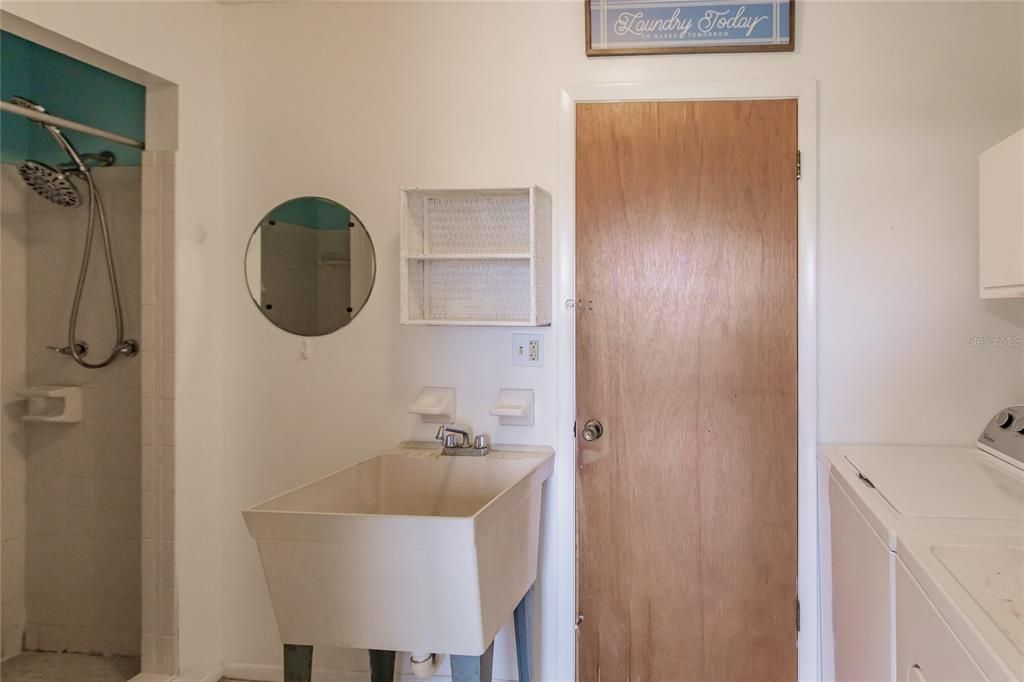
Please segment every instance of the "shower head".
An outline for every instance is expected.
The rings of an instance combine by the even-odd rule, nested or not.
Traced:
[[[49,201],[62,207],[73,208],[81,205],[81,195],[69,178],[67,174],[48,165],[34,160],[27,160],[19,165],[18,171],[23,180],[38,194]]]
[[[64,135],[59,128],[49,124],[40,123],[41,126],[48,131],[58,144],[71,159],[77,169],[83,172],[88,172],[88,169],[83,160],[71,143]],[[41,105],[29,99],[19,96],[13,96],[10,100],[12,104],[36,111],[40,113],[46,113],[46,109]]]

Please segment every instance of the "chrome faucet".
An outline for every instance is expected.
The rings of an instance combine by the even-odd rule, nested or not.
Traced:
[[[470,455],[475,456],[482,456],[489,453],[489,438],[483,434],[479,435],[474,439],[468,431],[443,425],[438,430],[435,439],[441,441],[443,446],[442,454],[452,456]]]

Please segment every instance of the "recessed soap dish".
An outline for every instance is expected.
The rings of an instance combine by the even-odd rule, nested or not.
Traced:
[[[26,399],[26,411],[22,418],[26,422],[42,422],[75,423],[80,422],[82,418],[82,389],[77,386],[35,386],[19,391],[18,395]]]
[[[534,391],[530,389],[500,389],[498,400],[490,409],[490,414],[499,417],[500,424],[507,425],[530,426],[534,425]]]
[[[424,387],[414,402],[408,406],[408,412],[419,415],[423,422],[428,423],[450,424],[455,422],[456,408],[456,402],[455,389],[451,387]]]

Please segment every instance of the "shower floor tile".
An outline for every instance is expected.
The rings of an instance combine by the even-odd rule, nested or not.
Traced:
[[[24,653],[3,662],[0,668],[0,681],[5,682],[125,682],[137,674],[140,668],[139,658],[135,657],[108,657],[79,654],[49,653]]]

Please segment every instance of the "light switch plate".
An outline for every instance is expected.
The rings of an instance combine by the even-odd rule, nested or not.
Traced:
[[[543,367],[543,335],[535,334],[513,334],[512,355],[512,366]]]

